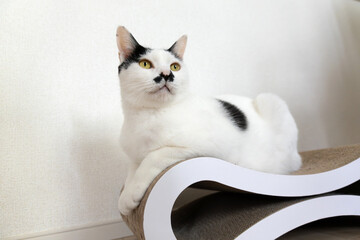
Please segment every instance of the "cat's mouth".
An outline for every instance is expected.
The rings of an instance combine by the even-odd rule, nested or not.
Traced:
[[[171,91],[169,87],[165,84],[164,86],[159,89],[159,91],[164,90],[166,90],[171,93]]]
[[[158,88],[155,90],[149,93],[154,94],[163,92],[167,92],[171,94],[172,94],[171,88],[166,84],[164,84],[164,85],[159,88]]]

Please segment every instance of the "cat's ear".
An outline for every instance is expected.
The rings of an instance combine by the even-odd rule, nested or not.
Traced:
[[[187,41],[187,37],[188,36],[184,35],[178,39],[168,50],[175,54],[176,56],[182,60],[184,55],[185,50]]]
[[[117,44],[119,52],[119,56],[120,62],[122,62],[128,58],[131,54],[139,45],[138,43],[133,36],[125,27],[121,26],[120,25],[117,29],[116,38],[117,36]]]

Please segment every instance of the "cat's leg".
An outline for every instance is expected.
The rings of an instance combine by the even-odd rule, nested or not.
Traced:
[[[135,162],[130,161],[132,162],[128,162],[127,170],[127,174],[124,186],[128,185],[131,180],[135,174],[136,170],[139,166],[139,164]]]
[[[121,151],[121,157],[122,163],[126,166],[124,166],[126,169],[126,177],[125,181],[124,186],[131,180],[134,175],[137,168],[139,167],[140,163],[137,162],[130,158],[126,152],[122,150]]]
[[[142,162],[135,172],[134,176],[127,182],[124,189],[120,196],[118,206],[121,213],[127,216],[132,210],[138,206],[147,189],[151,183],[163,170],[177,162],[188,159],[196,156],[185,148],[181,147],[163,147],[148,154]]]
[[[276,95],[267,93],[259,94],[254,101],[254,106],[260,115],[270,126],[274,135],[270,141],[275,144],[277,156],[273,158],[279,161],[273,164],[274,168],[278,164],[277,170],[271,170],[271,172],[276,172],[284,174],[297,170],[301,167],[301,158],[297,150],[298,131],[295,120],[291,114],[286,102]]]
[[[291,117],[288,107],[284,100],[281,99],[281,98],[274,94],[268,93],[262,93],[257,96],[254,101],[254,106],[257,111],[262,118],[269,123],[276,129],[281,131],[283,127],[283,123],[288,120],[286,119],[290,117]]]

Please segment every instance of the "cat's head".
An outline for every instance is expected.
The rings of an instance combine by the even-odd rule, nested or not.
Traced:
[[[119,69],[119,74],[122,97],[123,101],[136,107],[156,108],[168,105],[184,97],[188,90],[188,80],[187,69],[183,62],[183,57],[187,40],[185,34],[168,49],[152,49],[141,46],[132,35],[125,27],[120,26],[117,30],[117,43],[119,51],[120,64]]]

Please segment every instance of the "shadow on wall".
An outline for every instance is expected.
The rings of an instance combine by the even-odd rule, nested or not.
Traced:
[[[308,59],[310,65],[316,68],[316,75],[308,85],[316,88],[316,92],[309,93],[309,99],[304,99],[307,101],[311,100],[310,108],[306,108],[306,104],[302,104],[302,99],[298,99],[296,104],[299,111],[293,113],[298,124],[299,128],[300,150],[307,150],[327,147],[331,147],[356,143],[360,143],[360,68],[360,47],[359,43],[360,39],[360,3],[353,1],[332,1],[333,6],[334,22],[329,22],[326,26],[330,29],[324,29],[325,32],[332,41],[323,40],[320,44],[316,45],[318,58]],[[305,83],[309,79],[304,79]]]
[[[78,205],[78,214],[89,214],[88,219],[97,219],[97,222],[109,220],[109,216],[113,216],[111,220],[120,218],[117,208],[117,201],[120,193],[121,185],[126,172],[123,163],[119,146],[119,138],[121,122],[114,120],[114,116],[111,118],[103,118],[99,119],[99,116],[89,116],[81,118],[77,116],[73,118],[72,156],[73,164],[72,162],[73,173],[78,181],[78,190],[75,194],[73,203]],[[69,216],[74,217],[74,207],[69,207],[70,212]]]
[[[324,87],[325,98],[321,108],[324,123],[327,122],[325,130],[327,134],[327,139],[330,146],[335,146],[356,143],[360,142],[360,81],[360,46],[358,40],[360,40],[360,9],[360,2],[350,1],[346,3],[334,1],[334,6],[338,29],[339,51],[338,56],[339,58],[332,61],[333,65],[329,67],[328,79],[327,83]]]

